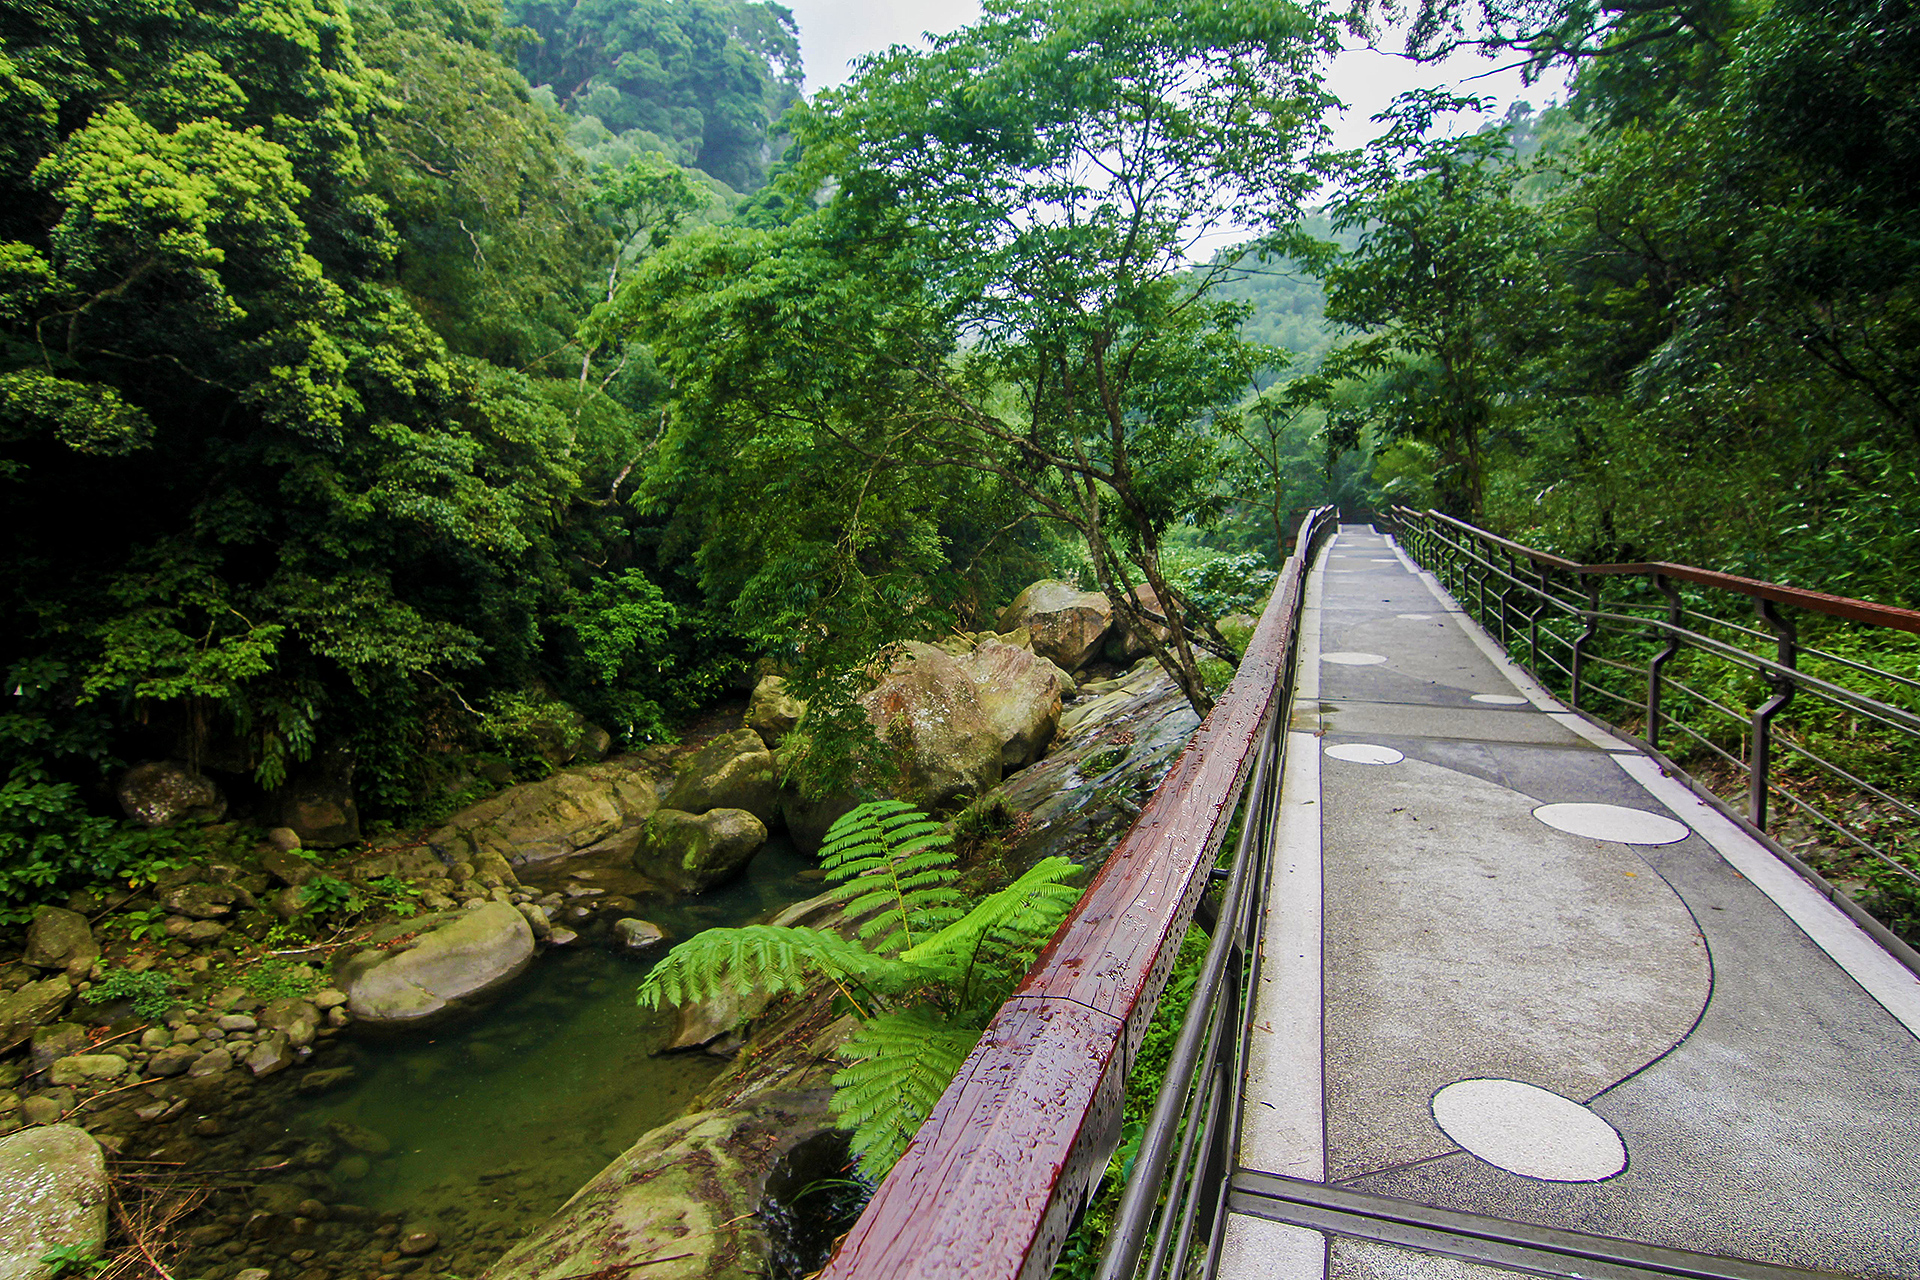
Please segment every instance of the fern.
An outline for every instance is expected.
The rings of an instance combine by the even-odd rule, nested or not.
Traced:
[[[957,878],[947,828],[900,801],[884,800],[862,804],[834,824],[821,851],[821,864],[829,879],[840,882],[830,892],[852,919],[883,911],[860,926],[858,935],[883,954],[893,954],[913,946],[916,928],[923,936],[958,918],[961,895],[953,886]]]
[[[637,1002],[650,1009],[665,1003],[680,1005],[734,994],[743,996],[758,990],[770,995],[811,990],[816,984],[808,979],[823,977],[845,990],[849,984],[894,986],[885,980],[910,981],[913,974],[900,972],[902,966],[836,934],[806,927],[760,925],[706,930],[678,945],[649,972],[638,991]]]
[[[876,1178],[898,1159],[980,1038],[983,1027],[952,1025],[922,1008],[889,1012],[866,1021],[845,1047],[851,1063],[831,1077],[836,1090],[828,1106],[852,1135],[851,1150],[867,1175]]]
[[[833,1110],[853,1131],[852,1147],[866,1176],[877,1181],[900,1155],[980,1035],[995,1006],[1079,898],[1067,881],[1079,868],[1062,857],[1044,859],[1007,887],[963,911],[947,829],[898,800],[863,804],[832,825],[822,852],[822,867],[835,886],[829,891],[849,920],[860,920],[854,939],[812,928],[763,925],[704,931],[675,947],[642,981],[637,1000],[649,1008],[761,991],[770,996],[815,989],[823,979],[838,987],[863,1021],[849,1045],[851,1064],[834,1076]]]

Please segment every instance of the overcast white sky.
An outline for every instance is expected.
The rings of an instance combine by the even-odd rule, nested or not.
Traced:
[[[849,61],[861,54],[897,43],[917,43],[925,31],[947,32],[980,16],[978,0],[915,0],[905,3],[871,0],[787,0],[798,21],[809,91],[836,84],[847,78]],[[1369,118],[1384,108],[1396,93],[1418,86],[1457,85],[1465,92],[1495,97],[1502,107],[1521,97],[1540,107],[1558,92],[1558,85],[1522,86],[1517,69],[1485,76],[1496,64],[1469,53],[1437,66],[1420,66],[1389,55],[1353,49],[1337,59],[1329,74],[1330,88],[1349,108],[1334,125],[1336,146],[1357,147],[1378,130]]]

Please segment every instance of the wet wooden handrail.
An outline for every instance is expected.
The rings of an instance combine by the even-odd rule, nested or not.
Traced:
[[[1598,576],[1661,576],[1856,621],[1920,634],[1920,611],[1787,586],[1686,565],[1663,562],[1604,564],[1582,564],[1499,536],[1451,516],[1430,509],[1420,514],[1534,561],[1571,574]]]
[[[908,1149],[884,1181],[822,1275],[823,1280],[905,1280],[910,1277],[979,1280],[1035,1280],[1048,1275],[1081,1207],[1118,1144],[1126,1079],[1225,835],[1264,732],[1279,709],[1280,690],[1299,615],[1305,564],[1299,550],[1287,561],[1231,684],[1017,991],[1002,1007]],[[1324,512],[1315,512],[1299,539],[1305,547]]]

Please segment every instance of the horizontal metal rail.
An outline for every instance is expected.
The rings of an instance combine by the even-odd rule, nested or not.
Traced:
[[[1249,780],[1285,706],[1305,570],[1299,551],[1285,565],[1233,680],[1015,994],[1003,1005],[899,1162],[892,1168],[822,1274],[824,1280],[894,1280],[964,1276],[974,1280],[1046,1277],[1119,1142],[1125,1082]],[[1333,523],[1330,508],[1309,515],[1299,543],[1304,549]]]
[[[1575,711],[1588,712],[1596,696],[1639,713],[1608,721],[1637,721],[1647,745],[1657,751],[1669,730],[1730,765],[1746,784],[1745,822],[1764,837],[1770,826],[1769,800],[1775,797],[1840,836],[1887,871],[1920,885],[1920,873],[1899,850],[1780,779],[1775,758],[1782,751],[1858,796],[1871,797],[1908,818],[1920,818],[1920,807],[1810,747],[1805,733],[1782,730],[1796,699],[1871,722],[1910,744],[1920,740],[1920,703],[1907,707],[1890,700],[1920,690],[1920,680],[1800,644],[1796,621],[1781,605],[1893,631],[1920,633],[1920,612],[1663,562],[1586,565],[1526,546],[1440,513],[1395,507],[1391,515],[1406,550],[1435,573],[1509,650],[1516,650],[1516,614],[1526,621],[1525,650],[1513,655],[1538,678],[1562,691]],[[1759,628],[1729,620],[1680,595],[1681,582],[1752,600]],[[1695,684],[1715,673],[1739,672],[1765,687],[1762,698],[1752,707],[1735,707]],[[1659,598],[1601,600],[1603,582],[1636,577]],[[1810,657],[1884,686],[1875,692],[1804,670],[1801,664]],[[1617,672],[1638,682],[1631,695],[1612,687],[1595,673]],[[1564,664],[1542,650],[1544,639],[1570,648],[1570,660]],[[1554,631],[1554,620],[1582,628],[1572,640]],[[1516,597],[1538,601],[1531,614],[1518,614]],[[1756,644],[1753,648],[1709,633],[1709,628]],[[1677,715],[1673,697],[1687,700]]]

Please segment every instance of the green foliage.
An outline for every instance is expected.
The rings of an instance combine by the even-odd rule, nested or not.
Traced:
[[[791,12],[776,4],[722,0],[512,0],[511,17],[538,35],[522,49],[521,64],[528,80],[552,95],[552,101],[576,121],[573,138],[588,154],[609,159],[638,152],[663,153],[681,165],[696,166],[738,190],[749,190],[763,182],[773,123],[798,95],[801,76],[798,37]]]
[[[366,902],[354,886],[333,876],[320,874],[310,879],[300,890],[303,913],[311,916],[354,915],[365,909]]]
[[[135,1014],[148,1019],[163,1017],[177,1002],[174,993],[179,984],[165,972],[155,969],[137,973],[125,968],[116,968],[108,971],[100,981],[92,985],[83,995],[88,1002],[98,1004],[130,999]]]
[[[286,957],[266,955],[253,958],[227,973],[228,978],[244,989],[254,998],[265,1002],[306,996],[326,985],[325,977],[311,967]]]
[[[73,1245],[63,1244],[53,1246],[40,1258],[41,1264],[49,1269],[50,1276],[57,1280],[67,1277],[91,1277],[112,1265],[112,1259]]]
[[[1012,884],[962,910],[948,837],[938,824],[898,801],[884,800],[860,806],[834,823],[823,847],[823,866],[849,921],[859,922],[855,938],[795,925],[706,930],[677,945],[642,981],[637,1001],[649,1008],[761,991],[771,995],[812,992],[822,980],[836,986],[861,1016],[862,1028],[848,1047],[849,1065],[835,1075],[832,1108],[852,1130],[864,1175],[877,1180],[904,1149],[999,1004],[1080,895],[1066,882],[1078,869],[1064,858],[1045,858]]]
[[[1226,614],[1250,610],[1264,598],[1277,575],[1257,553],[1248,552],[1238,554],[1217,556],[1174,576],[1174,582],[1181,593],[1201,610],[1216,617]]]

